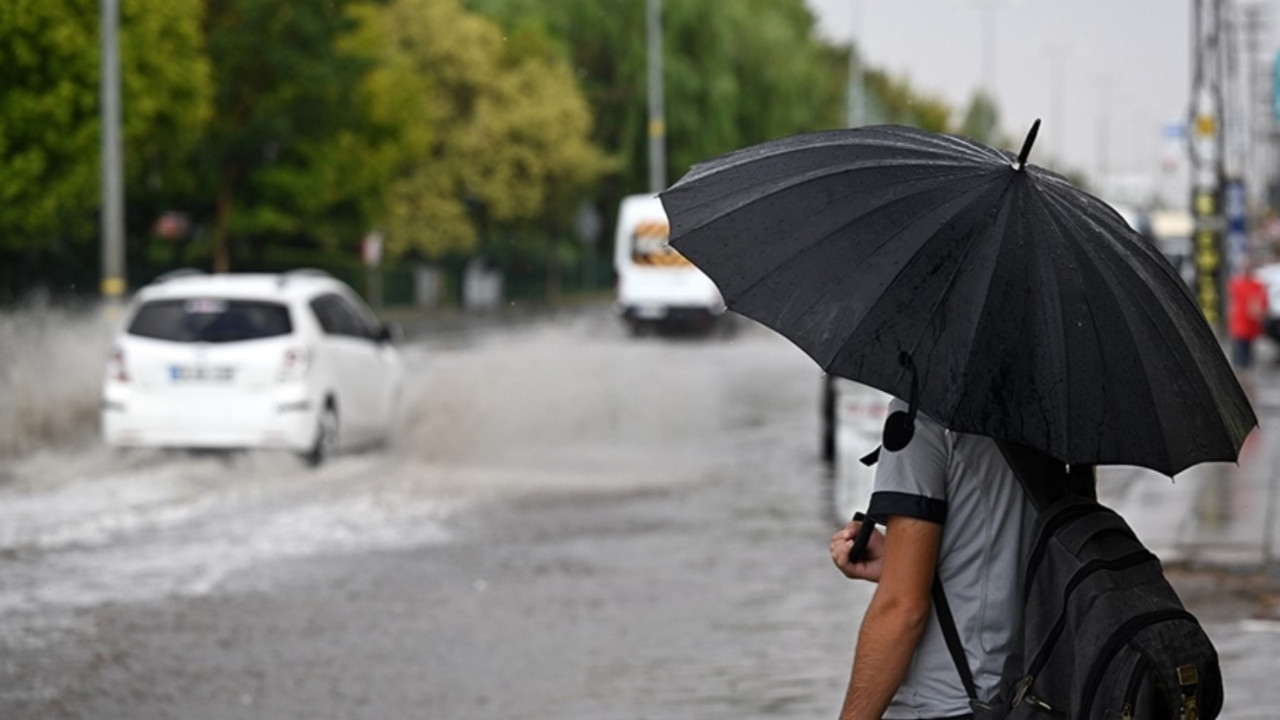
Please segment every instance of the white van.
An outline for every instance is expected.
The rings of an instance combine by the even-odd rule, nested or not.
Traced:
[[[708,330],[724,312],[725,306],[719,290],[711,280],[668,244],[670,228],[667,216],[659,198],[653,195],[632,195],[624,198],[620,205],[615,240],[614,265],[617,276],[617,310],[635,333],[647,326],[680,327]]]

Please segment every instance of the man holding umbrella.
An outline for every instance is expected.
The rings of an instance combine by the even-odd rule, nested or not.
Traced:
[[[828,371],[899,397],[889,418],[869,516],[887,525],[860,562],[849,562],[856,522],[834,535],[832,558],[845,575],[879,582],[862,627],[842,718],[964,718],[987,701],[1021,625],[1019,581],[1034,514],[1021,485],[1029,477],[1074,493],[1095,464],[1144,466],[1170,477],[1199,462],[1234,461],[1257,418],[1189,289],[1154,247],[1143,241],[1114,209],[1052,172],[1026,163],[1039,122],[1016,155],[963,138],[890,125],[814,133],[767,142],[698,165],[660,196],[671,222],[671,245],[715,280],[729,308],[781,333]]]
[[[914,438],[898,452],[881,451],[869,515],[887,519],[886,535],[874,535],[862,562],[852,562],[849,555],[861,523],[852,522],[832,537],[831,554],[836,565],[847,577],[879,583],[863,620],[841,720],[872,718],[971,718],[968,694],[949,652],[938,617],[931,609],[931,592],[935,569],[942,583],[964,648],[984,651],[967,658],[978,698],[995,696],[1006,656],[1016,649],[1022,609],[1017,588],[1036,513],[992,438],[947,430],[923,413],[916,418]],[[891,411],[908,412],[907,404],[895,399]]]

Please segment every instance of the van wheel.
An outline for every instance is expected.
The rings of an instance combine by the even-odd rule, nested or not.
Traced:
[[[309,466],[318,467],[331,458],[336,452],[339,426],[337,410],[331,406],[326,406],[318,418],[316,435],[313,447],[306,453],[305,458]]]

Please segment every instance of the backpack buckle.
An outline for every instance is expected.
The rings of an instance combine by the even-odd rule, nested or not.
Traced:
[[[1198,671],[1195,665],[1189,664],[1176,668],[1181,692],[1181,709],[1180,720],[1199,720],[1197,699],[1199,682]]]
[[[1025,700],[1034,681],[1034,677],[1029,675],[1019,682],[1018,686],[1012,701],[1012,706],[1016,707]]]
[[[1035,679],[1035,676],[1027,675],[1018,685],[1017,690],[1011,703],[1011,707],[1015,707],[1021,704],[1025,703],[1042,710],[1051,711],[1055,709],[1042,699],[1030,693],[1030,691]]]

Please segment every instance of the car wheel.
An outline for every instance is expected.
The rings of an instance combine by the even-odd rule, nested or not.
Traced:
[[[307,464],[313,467],[318,467],[331,458],[336,452],[339,426],[337,410],[329,404],[322,412],[317,421],[317,428],[315,440],[312,448],[306,455]]]

